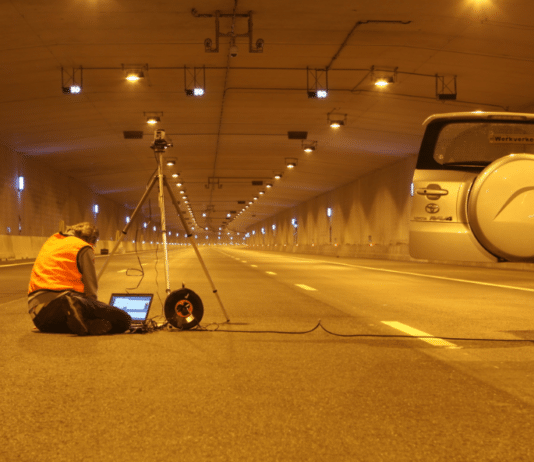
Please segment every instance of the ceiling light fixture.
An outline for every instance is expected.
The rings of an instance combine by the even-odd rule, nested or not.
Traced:
[[[160,122],[163,115],[163,112],[145,112],[143,113],[146,118],[146,122],[151,125],[154,125]]]
[[[141,71],[132,71],[127,74],[126,79],[127,80],[131,82],[135,82],[141,80],[143,77],[144,79],[144,73]]]
[[[374,85],[382,88],[394,83],[396,83],[397,79],[397,72],[398,68],[396,67],[393,69],[376,69],[373,65],[370,71],[370,75],[371,81]]]
[[[126,80],[130,82],[136,82],[145,78],[145,72],[148,71],[148,64],[142,65],[134,64],[132,65],[122,64],[122,68],[124,72]]]
[[[327,120],[330,127],[336,129],[341,127],[342,126],[346,125],[347,119],[347,114],[335,113],[333,112],[337,109],[334,108],[332,111],[327,114]]]
[[[174,166],[176,164],[176,160],[174,159],[170,159],[166,161],[166,165],[169,166]]]
[[[286,166],[288,169],[292,169],[296,167],[298,164],[298,159],[294,158],[286,158]]]
[[[302,148],[306,153],[310,153],[316,150],[317,145],[317,141],[302,141]]]

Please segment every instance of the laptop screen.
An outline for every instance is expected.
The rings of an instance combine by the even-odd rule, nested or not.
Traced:
[[[109,304],[126,312],[130,315],[133,321],[145,321],[147,317],[153,298],[153,294],[129,294],[112,294]]]

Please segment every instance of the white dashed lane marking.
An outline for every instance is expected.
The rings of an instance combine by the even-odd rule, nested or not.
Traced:
[[[305,290],[312,291],[316,291],[318,290],[314,288],[306,285],[304,284],[295,284],[296,286],[301,288]]]
[[[461,348],[454,344],[445,340],[440,338],[434,337],[432,335],[406,325],[399,322],[391,321],[382,321],[382,323],[387,325],[395,329],[415,337],[420,337],[419,339],[432,345],[437,346],[444,347],[452,349]]]

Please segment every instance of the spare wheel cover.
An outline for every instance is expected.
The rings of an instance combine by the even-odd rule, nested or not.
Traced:
[[[467,206],[467,214],[472,231],[480,243],[490,252],[499,257],[512,261],[534,261],[534,154],[512,154],[497,160],[484,169],[478,176],[473,183]]]

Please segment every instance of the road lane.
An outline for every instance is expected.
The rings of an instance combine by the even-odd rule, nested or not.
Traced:
[[[119,450],[132,461],[141,459],[118,443],[136,438],[138,452],[167,444],[166,436],[172,432],[175,455],[188,461],[217,456],[222,460],[460,460],[531,460],[532,452],[532,345],[457,342],[459,349],[448,349],[413,338],[395,338],[400,332],[383,321],[401,324],[438,338],[444,332],[472,333],[519,339],[518,334],[501,331],[508,328],[531,329],[527,293],[509,296],[510,289],[472,285],[450,280],[425,278],[402,273],[403,263],[375,262],[396,273],[349,266],[297,256],[201,247],[200,251],[232,321],[226,324],[193,249],[174,249],[169,252],[171,290],[179,289],[183,283],[201,295],[206,310],[201,325],[218,330],[194,332],[160,332],[143,336],[130,335],[80,339],[70,336],[39,335],[29,331],[30,320],[20,311],[16,301],[1,306],[5,322],[0,325],[0,348],[5,373],[0,378],[0,388],[9,391],[9,400],[0,401],[0,409],[11,432],[31,421],[35,427],[47,429],[31,438],[47,456],[45,440],[54,429],[66,425],[73,436],[66,443],[81,454],[91,450],[84,441],[96,439],[106,448],[100,460],[111,460]],[[101,280],[101,300],[140,283],[137,291],[157,293],[154,315],[160,314],[166,296],[162,252],[146,252],[138,259],[132,254],[115,257]],[[10,438],[4,450],[28,456],[35,447]],[[416,271],[409,264],[407,272],[425,271],[442,276],[444,268],[421,264]],[[319,322],[332,332],[359,337],[339,337],[318,329],[303,335],[288,334],[308,331]],[[64,412],[72,406],[65,389],[76,391],[76,414]],[[140,399],[152,405],[134,409],[128,404]],[[173,432],[177,428],[202,428],[202,432]],[[143,268],[143,275],[127,276],[127,271]],[[41,396],[53,396],[53,406],[48,406]],[[483,270],[481,279],[494,277]]]

